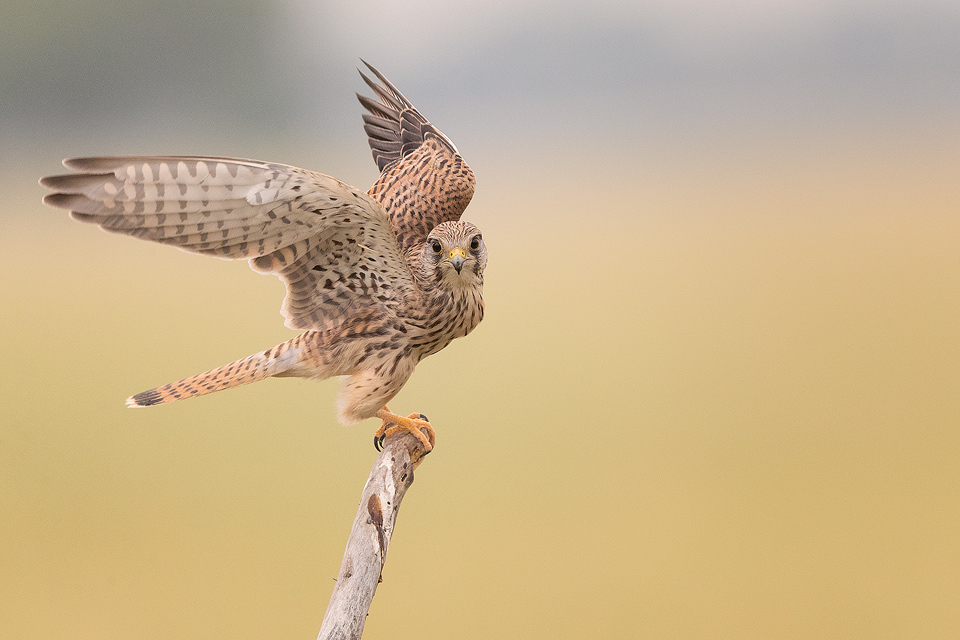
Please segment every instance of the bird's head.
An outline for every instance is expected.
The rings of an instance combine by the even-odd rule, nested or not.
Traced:
[[[435,283],[455,287],[471,287],[482,283],[482,274],[487,262],[487,250],[480,231],[475,225],[464,221],[455,221],[438,224],[429,234],[423,248],[422,258],[424,265],[432,275]]]

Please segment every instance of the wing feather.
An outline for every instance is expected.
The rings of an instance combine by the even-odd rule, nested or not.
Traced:
[[[374,67],[364,61],[364,65],[374,74],[381,84],[377,83],[362,72],[360,74],[365,83],[373,90],[380,101],[357,94],[358,99],[363,107],[371,113],[363,115],[364,127],[373,156],[381,172],[413,152],[429,137],[439,140],[453,152],[457,153],[456,147],[450,139],[435,127]]]
[[[282,310],[289,328],[322,330],[355,311],[391,313],[416,288],[412,274],[403,259],[388,217],[380,205],[366,194],[329,176],[281,164],[220,157],[158,156],[79,158],[64,160],[64,165],[77,173],[42,178],[41,184],[55,191],[43,199],[49,205],[69,210],[75,219],[115,232],[175,246],[187,251],[233,259],[248,259],[256,272],[277,274],[286,283],[287,291]]]

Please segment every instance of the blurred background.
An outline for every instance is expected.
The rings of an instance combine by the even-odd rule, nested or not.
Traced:
[[[478,191],[465,217],[482,227],[490,252],[486,319],[475,333],[422,363],[392,408],[428,414],[440,438],[405,501],[365,638],[960,638],[960,4],[927,0],[624,1],[350,2],[271,1],[13,0],[0,9],[0,238],[0,359],[0,636],[7,638],[315,638],[363,485],[372,464],[374,421],[348,429],[335,423],[336,381],[275,380],[144,412],[124,409],[126,396],[230,361],[292,337],[278,313],[284,286],[245,267],[101,232],[42,205],[38,177],[62,172],[61,157],[99,154],[205,154],[250,157],[312,168],[366,188],[376,180],[353,91],[366,91],[355,70],[361,56],[380,68],[459,148],[478,176]]]

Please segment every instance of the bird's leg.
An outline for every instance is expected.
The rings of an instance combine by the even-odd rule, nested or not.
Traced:
[[[436,438],[434,429],[423,414],[415,413],[405,418],[392,412],[385,406],[377,412],[376,417],[380,418],[383,422],[374,435],[375,448],[379,451],[385,438],[389,437],[401,430],[410,432],[421,441],[426,452],[431,452]],[[428,436],[424,434],[420,429],[427,429]]]

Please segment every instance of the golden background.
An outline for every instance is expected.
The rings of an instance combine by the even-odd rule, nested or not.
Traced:
[[[377,177],[360,124],[358,56],[378,66],[457,145],[478,176],[478,192],[465,217],[482,227],[490,252],[486,318],[476,332],[422,363],[392,408],[426,413],[440,438],[406,499],[370,618],[365,638],[943,638],[960,636],[960,44],[960,11],[954,2],[666,3],[393,3],[54,1],[6,4],[0,41],[0,188],[0,269],[0,638],[313,638],[319,628],[363,483],[374,458],[371,421],[348,430],[334,421],[335,381],[275,380],[167,407],[130,412],[121,401],[133,393],[217,366],[291,337],[278,316],[283,285],[245,267],[100,232],[41,205],[38,177],[59,172],[61,156],[153,152],[234,155],[297,164],[367,187]]]

